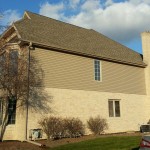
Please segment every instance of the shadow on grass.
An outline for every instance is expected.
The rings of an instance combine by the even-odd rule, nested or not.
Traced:
[[[132,150],[139,150],[140,147],[135,147],[137,148],[132,148]]]

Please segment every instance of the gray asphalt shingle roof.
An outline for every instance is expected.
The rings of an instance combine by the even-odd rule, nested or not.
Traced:
[[[93,56],[97,58],[115,61],[138,66],[146,66],[143,62],[141,54],[138,53],[128,48],[97,32],[91,29],[86,29],[66,23],[60,21],[36,14],[30,12],[26,12],[26,13],[30,18],[30,19],[26,17],[23,19],[14,23],[14,24],[20,35],[22,40],[30,41],[34,43],[40,43],[40,44],[49,46],[62,49],[79,54],[83,54],[89,56]]]

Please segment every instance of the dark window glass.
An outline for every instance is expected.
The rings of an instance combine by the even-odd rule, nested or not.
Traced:
[[[18,51],[10,51],[10,61],[9,70],[9,74],[12,76],[16,76],[18,72]]]
[[[13,97],[9,98],[8,109],[8,124],[15,124],[16,114],[16,99],[14,95]]]
[[[0,74],[1,76],[4,72],[5,66],[6,59],[5,61],[6,58],[4,54],[1,56],[0,57]]]
[[[116,117],[120,117],[120,106],[119,101],[115,101],[115,115]]]
[[[113,101],[108,101],[109,107],[109,117],[114,117],[113,105]]]

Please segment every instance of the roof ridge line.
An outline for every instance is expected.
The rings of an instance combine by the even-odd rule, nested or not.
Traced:
[[[62,21],[63,20],[58,20],[54,18],[51,18],[47,16],[42,15],[42,14],[35,13],[30,11],[26,11],[27,14],[28,12],[38,16],[44,17],[48,19],[49,19],[63,23],[73,26],[75,26],[75,27],[87,30],[92,30],[94,29],[90,29],[76,25],[66,22]],[[31,19],[32,19],[29,14],[28,14]]]

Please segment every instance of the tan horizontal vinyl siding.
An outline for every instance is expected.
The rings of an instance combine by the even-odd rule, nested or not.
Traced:
[[[30,52],[39,60],[39,63],[43,69],[44,73],[44,83],[45,87],[68,89],[88,90],[93,91],[100,91],[107,92],[120,93],[141,94],[145,94],[145,85],[144,72],[144,68],[141,68],[127,65],[119,64],[101,60],[102,81],[101,82],[97,81],[94,80],[94,59],[90,58],[73,55],[54,51],[36,48],[35,51]]]

